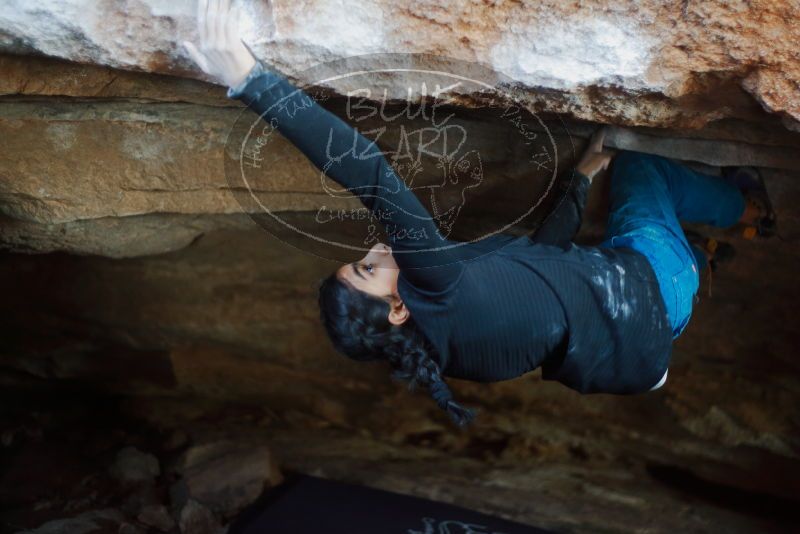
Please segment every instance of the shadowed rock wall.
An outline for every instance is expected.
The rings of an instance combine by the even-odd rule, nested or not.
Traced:
[[[258,228],[237,203],[223,170],[224,137],[242,108],[224,97],[224,89],[201,81],[174,43],[193,32],[188,5],[152,2],[109,2],[101,19],[85,15],[82,2],[10,4],[0,10],[0,48],[16,53],[0,57],[0,314],[0,371],[7,413],[15,413],[2,440],[11,451],[47,442],[47,417],[81,429],[80,416],[65,417],[66,406],[92,414],[111,399],[126,419],[127,438],[95,431],[97,448],[130,444],[138,424],[170,437],[157,445],[169,451],[177,428],[194,441],[242,436],[270,443],[282,466],[444,500],[560,531],[762,532],[789,526],[797,503],[800,441],[797,319],[800,218],[800,134],[793,131],[798,115],[796,3],[710,3],[587,4],[580,11],[554,3],[467,3],[446,11],[430,3],[361,5],[347,11],[352,32],[338,31],[343,19],[323,4],[276,4],[269,23],[247,31],[255,50],[291,75],[318,61],[400,48],[487,62],[514,77],[521,95],[537,110],[564,113],[558,136],[562,167],[568,167],[598,122],[624,126],[609,133],[610,147],[642,150],[689,161],[712,173],[724,165],[749,164],[762,168],[781,217],[783,240],[748,242],[726,231],[713,233],[734,243],[738,255],[732,266],[703,282],[701,299],[688,330],[677,342],[665,388],[642,397],[582,396],[532,373],[506,383],[482,384],[451,380],[457,398],[482,410],[474,428],[459,434],[424,392],[411,393],[391,382],[384,364],[359,365],[333,353],[317,320],[314,283],[338,265],[286,245]],[[480,223],[526,201],[517,155],[494,111],[466,94],[461,119],[478,133],[469,140],[491,159],[484,211],[468,214]],[[312,217],[322,197],[307,181],[315,171],[293,146],[279,138],[274,163],[278,180],[263,192],[286,217]],[[591,243],[602,233],[605,214],[603,179],[593,189],[580,240]],[[33,491],[11,495],[22,509],[38,503]],[[344,100],[333,97],[327,105],[339,113]],[[79,63],[17,53],[53,55]]]

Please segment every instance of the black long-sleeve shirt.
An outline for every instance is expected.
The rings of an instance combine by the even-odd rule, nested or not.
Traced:
[[[397,230],[408,229],[415,239],[389,238],[400,271],[397,290],[418,325],[436,349],[438,362],[444,376],[487,382],[512,379],[541,366],[543,379],[556,380],[580,392],[633,393],[647,391],[665,374],[671,353],[672,333],[654,272],[646,257],[631,249],[576,246],[570,239],[580,225],[580,203],[574,199],[554,215],[562,221],[542,228],[537,239],[499,235],[461,246],[444,238],[424,207],[395,171],[375,144],[284,78],[259,63],[242,84],[228,91],[228,97],[239,99],[273,125],[328,176],[355,194],[385,225],[390,236],[404,235]],[[585,195],[586,182],[569,193]]]

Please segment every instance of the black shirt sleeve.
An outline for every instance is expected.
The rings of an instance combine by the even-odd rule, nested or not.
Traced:
[[[582,220],[582,215],[586,202],[590,181],[586,176],[576,170],[571,170],[572,175],[570,180],[561,180],[567,186],[563,196],[558,204],[531,238],[533,242],[544,244],[562,246],[572,241],[580,228]]]
[[[274,127],[300,150],[325,174],[358,197],[361,201],[384,226],[403,277],[418,288],[434,293],[445,291],[457,281],[463,268],[455,251],[455,243],[444,238],[428,212],[388,162],[379,147],[337,116],[325,109],[301,89],[293,85],[283,76],[267,68],[260,60],[239,87],[229,89],[228,97],[240,100]]]

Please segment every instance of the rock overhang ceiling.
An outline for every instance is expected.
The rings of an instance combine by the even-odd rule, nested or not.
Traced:
[[[792,0],[713,2],[610,1],[560,2],[463,1],[447,3],[432,0],[408,2],[357,0],[334,2],[319,0],[285,0],[266,3],[244,0],[243,38],[258,56],[289,76],[300,76],[312,65],[364,54],[397,53],[431,54],[487,65],[519,83],[530,105],[587,120],[624,125],[697,128],[712,120],[751,114],[744,97],[753,99],[768,112],[780,116],[788,128],[797,129],[800,118],[800,42],[800,6]],[[121,0],[113,3],[82,0],[46,0],[34,3],[12,0],[0,12],[0,51],[42,54],[84,63],[203,79],[179,43],[195,35],[195,3],[163,0]]]

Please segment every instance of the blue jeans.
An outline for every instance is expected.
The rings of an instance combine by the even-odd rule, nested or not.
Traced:
[[[744,197],[736,187],[717,177],[700,173],[662,157],[629,151],[622,151],[615,157],[611,178],[610,211],[605,240],[600,246],[613,247],[626,247],[636,250],[648,258],[656,275],[675,339],[683,332],[691,317],[694,298],[699,286],[699,271],[706,266],[703,252],[689,244],[680,225],[680,221],[708,224],[719,227],[730,227],[738,221],[745,207]]]

